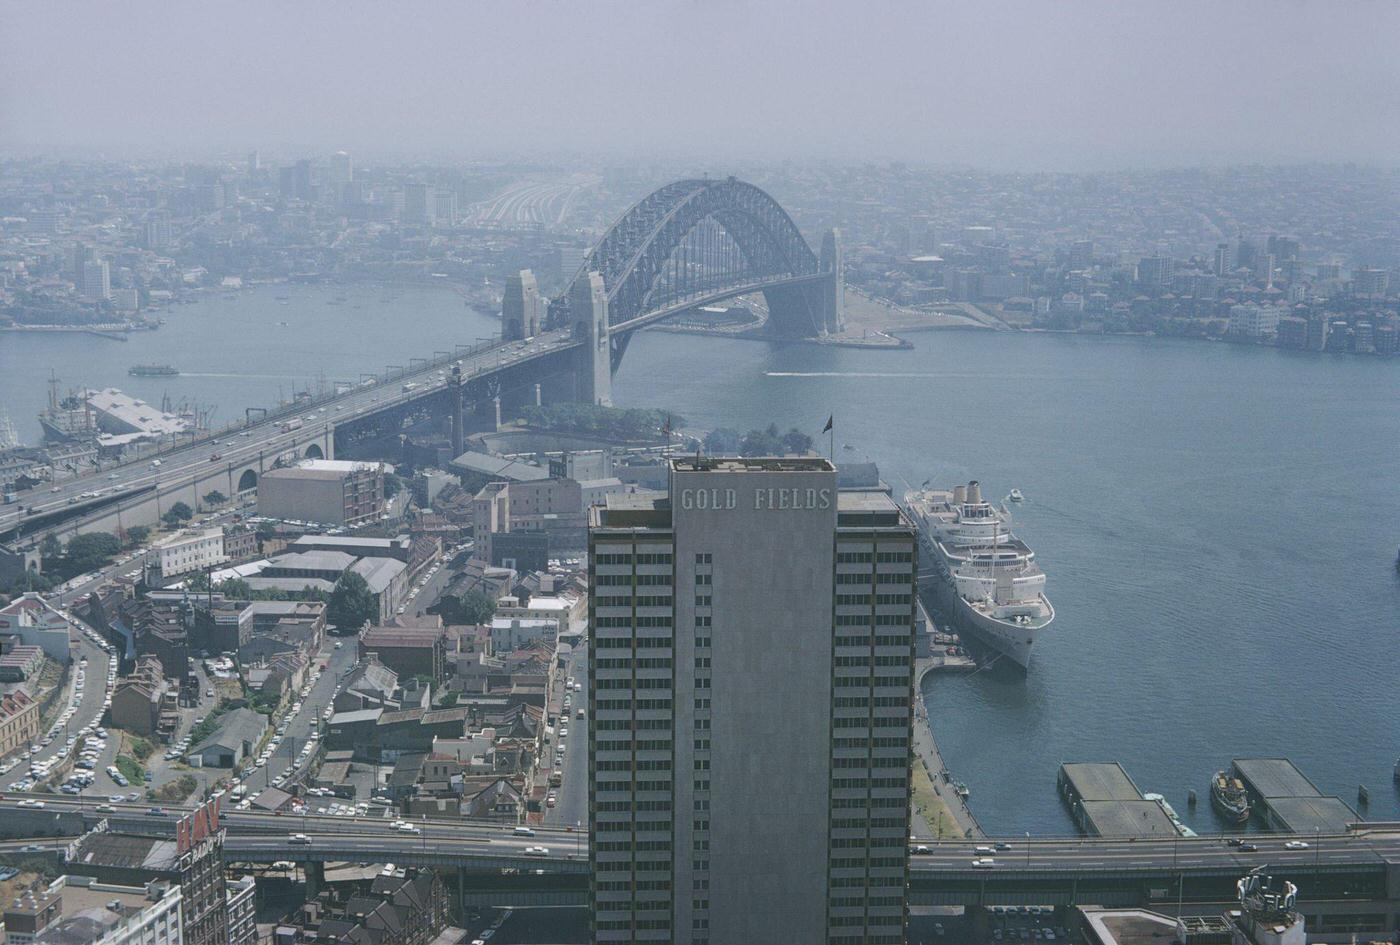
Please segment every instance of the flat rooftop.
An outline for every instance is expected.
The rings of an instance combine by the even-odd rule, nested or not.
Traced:
[[[673,458],[669,461],[673,470],[681,472],[740,473],[765,472],[835,472],[835,466],[827,459],[819,457],[702,457]]]
[[[1068,780],[1078,799],[1085,802],[1098,801],[1136,801],[1142,799],[1142,795],[1120,764],[1113,763],[1066,763],[1061,766],[1061,776]]]
[[[1143,909],[1123,910],[1112,910],[1089,906],[1080,909],[1090,928],[1092,935],[1091,940],[1098,945],[1168,945],[1174,940],[1176,932],[1176,921],[1166,916]]]
[[[1292,797],[1320,797],[1321,793],[1303,773],[1287,758],[1268,759],[1237,759],[1232,762],[1237,774],[1255,794],[1264,799]]]
[[[1276,822],[1296,834],[1341,834],[1346,832],[1348,823],[1356,822],[1359,818],[1345,802],[1334,796],[1300,796],[1281,798],[1268,798],[1266,802]]]
[[[1169,838],[1177,836],[1176,828],[1156,801],[1140,799],[1136,800],[1107,800],[1085,801],[1081,803],[1088,828],[1092,834],[1102,837],[1140,837]]]

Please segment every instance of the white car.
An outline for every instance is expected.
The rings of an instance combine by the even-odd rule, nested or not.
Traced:
[[[1295,850],[1309,849],[1309,843],[1299,840],[1293,840],[1285,843],[1284,845],[1286,849]]]
[[[527,846],[524,851],[524,855],[535,857],[546,857],[550,854],[548,848],[543,846]]]

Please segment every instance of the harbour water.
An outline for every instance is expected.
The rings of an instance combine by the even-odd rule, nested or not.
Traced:
[[[927,479],[949,485],[976,477],[992,497],[1020,487],[1027,501],[1013,508],[1019,529],[1048,573],[1057,620],[1037,641],[1029,674],[928,675],[922,691],[944,760],[971,789],[971,806],[989,835],[1074,832],[1054,789],[1057,767],[1063,761],[1120,760],[1143,791],[1163,793],[1194,830],[1223,830],[1208,802],[1208,778],[1235,757],[1289,756],[1323,789],[1355,805],[1358,783],[1370,786],[1369,819],[1396,819],[1400,806],[1390,767],[1400,750],[1394,694],[1400,657],[1400,583],[1393,565],[1400,538],[1400,365],[1384,361],[1158,339],[946,332],[912,335],[914,351],[881,352],[646,334],[632,342],[614,385],[618,404],[672,407],[696,427],[798,426],[814,436],[834,412],[836,457],[870,457],[897,491]],[[1193,787],[1202,800],[1193,812],[1185,801]]]
[[[877,352],[645,332],[632,342],[614,382],[618,405],[670,407],[695,427],[797,426],[815,437],[833,412],[837,458],[874,459],[897,492],[928,479],[944,485],[979,478],[990,496],[1023,490],[1016,525],[1048,572],[1057,621],[1037,641],[1029,675],[929,675],[923,693],[945,762],[969,788],[976,817],[990,834],[1073,832],[1054,790],[1061,761],[1121,760],[1143,791],[1160,791],[1195,830],[1221,829],[1208,802],[1208,779],[1234,757],[1287,755],[1322,788],[1354,805],[1359,782],[1370,786],[1369,818],[1400,819],[1391,766],[1400,749],[1394,694],[1400,655],[1400,584],[1393,565],[1400,538],[1400,365],[1386,361],[1156,339],[943,332],[912,335],[914,350]],[[125,344],[88,336],[0,335],[0,398],[26,442],[34,443],[50,365],[68,385],[117,386],[158,403],[162,393],[219,405],[219,423],[309,384],[350,378],[498,331],[496,318],[468,310],[454,293],[422,287],[278,287],[171,308],[164,327]],[[171,363],[183,372],[179,378],[131,378],[126,369],[137,363]],[[1193,813],[1185,802],[1193,787],[1202,800]]]
[[[261,286],[231,294],[212,293],[194,303],[159,309],[167,323],[154,331],[132,333],[126,343],[82,333],[0,333],[0,398],[24,444],[35,445],[42,434],[35,415],[47,404],[50,367],[60,379],[60,396],[71,387],[116,387],[158,405],[165,394],[177,403],[183,398],[215,408],[211,421],[217,427],[242,418],[246,406],[270,406],[299,390],[343,380],[358,381],[361,372],[382,372],[387,364],[398,364],[499,332],[499,318],[469,309],[455,292],[434,286],[365,284],[346,286],[285,285]],[[179,377],[131,377],[127,371],[136,364],[169,364],[181,372]]]

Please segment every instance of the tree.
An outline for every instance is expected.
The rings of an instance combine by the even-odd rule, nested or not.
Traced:
[[[784,434],[781,440],[784,449],[786,453],[801,455],[806,453],[811,449],[813,441],[811,437],[794,427]]]
[[[479,590],[472,590],[462,597],[459,609],[462,623],[475,625],[487,623],[494,616],[496,609],[496,602],[491,598]]]
[[[253,590],[250,584],[245,580],[237,578],[229,578],[218,583],[215,589],[227,598],[239,600],[253,600]]]
[[[712,455],[733,455],[739,452],[741,441],[740,434],[735,430],[728,428],[717,428],[707,433],[704,438],[704,447],[706,452]]]
[[[199,571],[190,575],[184,582],[185,588],[189,591],[196,593],[203,593],[207,592],[211,589],[211,585],[209,577],[207,573],[203,571]]]
[[[745,457],[760,456],[771,456],[781,454],[782,450],[782,441],[776,424],[770,424],[765,431],[754,429],[747,432],[740,445],[740,454]]]
[[[126,531],[126,536],[127,546],[132,548],[141,546],[148,540],[150,533],[149,527],[142,525],[138,525],[130,527]]]
[[[121,549],[121,543],[113,534],[102,532],[95,532],[74,536],[69,542],[63,558],[62,570],[69,576],[81,574],[96,570],[107,564]]]
[[[63,552],[63,547],[58,538],[51,534],[44,538],[40,545],[40,552],[43,560],[48,561],[56,559],[62,556]]]
[[[386,500],[392,499],[402,490],[402,481],[398,476],[391,473],[384,476],[384,496]]]
[[[206,505],[215,506],[221,505],[227,501],[227,497],[221,492],[217,490],[212,490],[203,497],[203,499]]]
[[[193,510],[185,502],[177,502],[170,508],[169,513],[181,522],[190,520],[193,516]]]
[[[353,571],[345,571],[336,582],[327,608],[327,621],[342,629],[357,630],[378,616],[378,608],[376,600],[363,576]]]

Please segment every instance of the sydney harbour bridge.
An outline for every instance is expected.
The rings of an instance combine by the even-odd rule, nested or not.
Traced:
[[[815,252],[784,209],[762,189],[731,177],[680,180],[662,187],[635,203],[598,240],[565,290],[550,300],[535,298],[528,328],[507,325],[501,338],[416,359],[336,393],[269,410],[250,408],[242,424],[164,449],[155,465],[151,456],[65,482],[57,489],[0,510],[0,540],[43,538],[152,522],[176,500],[198,507],[200,496],[213,489],[231,496],[250,491],[267,468],[303,457],[371,456],[412,428],[450,422],[453,451],[462,453],[466,427],[498,422],[502,412],[525,404],[567,400],[609,405],[612,378],[635,331],[692,308],[755,292],[763,294],[769,330],[780,337],[819,337],[842,329],[841,250],[837,231],[829,231]]]

